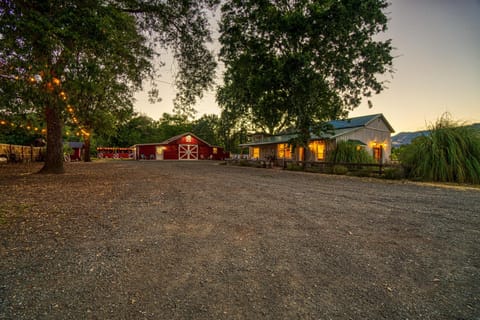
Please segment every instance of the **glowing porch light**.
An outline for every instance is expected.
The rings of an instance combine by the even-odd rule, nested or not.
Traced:
[[[370,141],[371,148],[379,147],[384,148],[388,147],[387,146],[387,143],[383,142],[372,141],[371,143]]]

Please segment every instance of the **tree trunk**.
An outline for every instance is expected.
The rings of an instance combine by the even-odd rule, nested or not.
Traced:
[[[91,162],[90,151],[90,145],[91,143],[90,136],[84,136],[84,162]]]
[[[309,129],[305,130],[306,129],[302,129],[301,132],[301,142],[304,149],[303,155],[303,159],[301,159],[303,168],[305,171],[306,165],[306,163],[305,163],[309,157],[310,151],[309,149],[310,133]]]
[[[47,124],[47,149],[46,154],[45,163],[43,167],[38,173],[47,173],[60,174],[65,172],[64,167],[63,143],[62,139],[63,125],[62,116],[61,112],[58,107],[54,106],[52,107],[46,107],[45,112],[45,117]]]

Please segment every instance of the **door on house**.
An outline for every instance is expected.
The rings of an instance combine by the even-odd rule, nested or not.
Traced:
[[[191,145],[179,144],[179,160],[198,160],[198,145]]]
[[[164,158],[164,146],[156,146],[156,160],[163,160]]]
[[[381,163],[383,159],[383,148],[380,146],[375,146],[377,147],[373,147],[373,156],[375,160],[377,163]]]

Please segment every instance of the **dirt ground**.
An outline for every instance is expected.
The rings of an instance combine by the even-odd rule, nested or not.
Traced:
[[[67,163],[65,175],[45,175],[31,174],[39,165],[0,165],[0,319],[448,319],[480,319],[480,189],[422,184],[407,182],[220,165],[216,162],[167,162],[104,161],[91,163]]]

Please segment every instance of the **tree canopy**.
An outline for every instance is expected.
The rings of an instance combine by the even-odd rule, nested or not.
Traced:
[[[301,136],[301,144],[306,146],[312,129],[323,121],[347,115],[349,111],[360,105],[363,97],[369,97],[382,91],[386,84],[377,76],[392,71],[391,40],[379,40],[377,35],[386,30],[388,19],[384,12],[388,5],[385,0],[302,0],[298,1],[282,0],[227,0],[222,5],[221,38],[221,59],[225,64],[224,84],[219,88],[217,98],[224,111],[237,117],[249,117],[254,125],[261,130],[271,134],[292,126]]]
[[[162,61],[161,52],[166,49],[171,50],[178,64],[176,82],[179,92],[176,106],[187,108],[213,81],[215,63],[214,58],[205,45],[210,38],[206,11],[216,5],[217,0],[191,1],[96,0],[38,1],[6,1],[0,3],[0,112],[5,114],[20,113],[34,113],[42,115],[47,125],[47,156],[43,172],[63,173],[62,140],[62,128],[71,111],[75,110],[74,123],[82,121],[88,130],[97,129],[112,121],[112,117],[131,108],[134,91],[140,89],[145,79],[154,80],[156,68]]]

